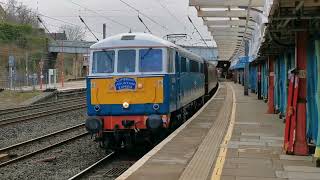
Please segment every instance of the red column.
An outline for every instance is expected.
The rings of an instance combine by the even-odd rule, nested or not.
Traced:
[[[306,100],[307,90],[306,77],[307,55],[307,50],[308,32],[297,32],[296,35],[296,60],[299,80],[298,95],[297,107],[296,134],[294,145],[294,154],[299,155],[307,155],[308,153],[308,148],[306,138]]]
[[[275,112],[274,103],[274,63],[275,57],[273,56],[269,56],[268,60],[269,72],[269,79],[268,96],[268,108],[267,113],[272,114],[276,113]]]

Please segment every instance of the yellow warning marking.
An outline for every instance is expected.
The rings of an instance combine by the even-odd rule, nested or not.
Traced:
[[[228,149],[224,147],[220,148],[219,155],[218,157],[220,158],[219,160],[217,159],[212,175],[211,180],[220,180],[226,157],[227,151]],[[236,103],[235,93],[233,87],[229,85],[231,88],[233,96],[233,100],[232,111],[230,118],[230,124],[229,124],[227,132],[221,145],[227,145],[231,138],[234,126],[235,121]]]

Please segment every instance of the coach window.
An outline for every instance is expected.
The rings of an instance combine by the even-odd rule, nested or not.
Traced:
[[[162,72],[163,60],[163,54],[161,49],[156,49],[151,48],[147,49],[140,49],[139,52],[139,71],[142,72]]]
[[[187,62],[185,57],[181,57],[181,72],[187,72]]]
[[[113,73],[114,71],[114,67],[115,51],[95,51],[97,52],[93,52],[92,67],[92,73]]]
[[[188,61],[191,63],[189,63],[190,65],[190,72],[199,72],[199,63],[193,60]]]
[[[173,49],[168,49],[167,53],[168,51],[168,73],[170,73],[174,72],[174,63],[175,51],[171,50]]]
[[[204,64],[202,63],[200,63],[200,73],[204,73]]]
[[[136,54],[136,50],[120,50],[118,51],[118,55],[117,72],[120,73],[126,73],[135,72],[135,66]]]

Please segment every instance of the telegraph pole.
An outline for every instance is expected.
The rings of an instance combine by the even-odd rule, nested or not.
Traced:
[[[28,87],[29,84],[29,80],[28,82],[29,77],[28,79],[29,76],[28,71],[28,51],[26,51],[25,56],[26,70],[26,84]]]
[[[61,66],[61,71],[60,69],[61,73],[61,86],[64,87],[64,54],[63,50],[64,52],[63,47],[63,40],[62,42],[62,47],[61,45],[62,50],[61,57],[61,62],[60,66],[61,64],[60,68]]]

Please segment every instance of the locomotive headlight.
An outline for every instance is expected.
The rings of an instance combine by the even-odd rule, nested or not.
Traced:
[[[159,104],[154,104],[153,107],[153,109],[157,111],[157,109],[158,111],[160,107]]]
[[[140,82],[138,85],[138,89],[142,89],[143,87],[143,86]]]
[[[122,105],[124,109],[125,107],[125,109],[129,108],[129,103],[128,102],[124,102]]]
[[[100,112],[100,106],[99,105],[95,105],[94,108],[94,110],[98,112],[99,110]]]

